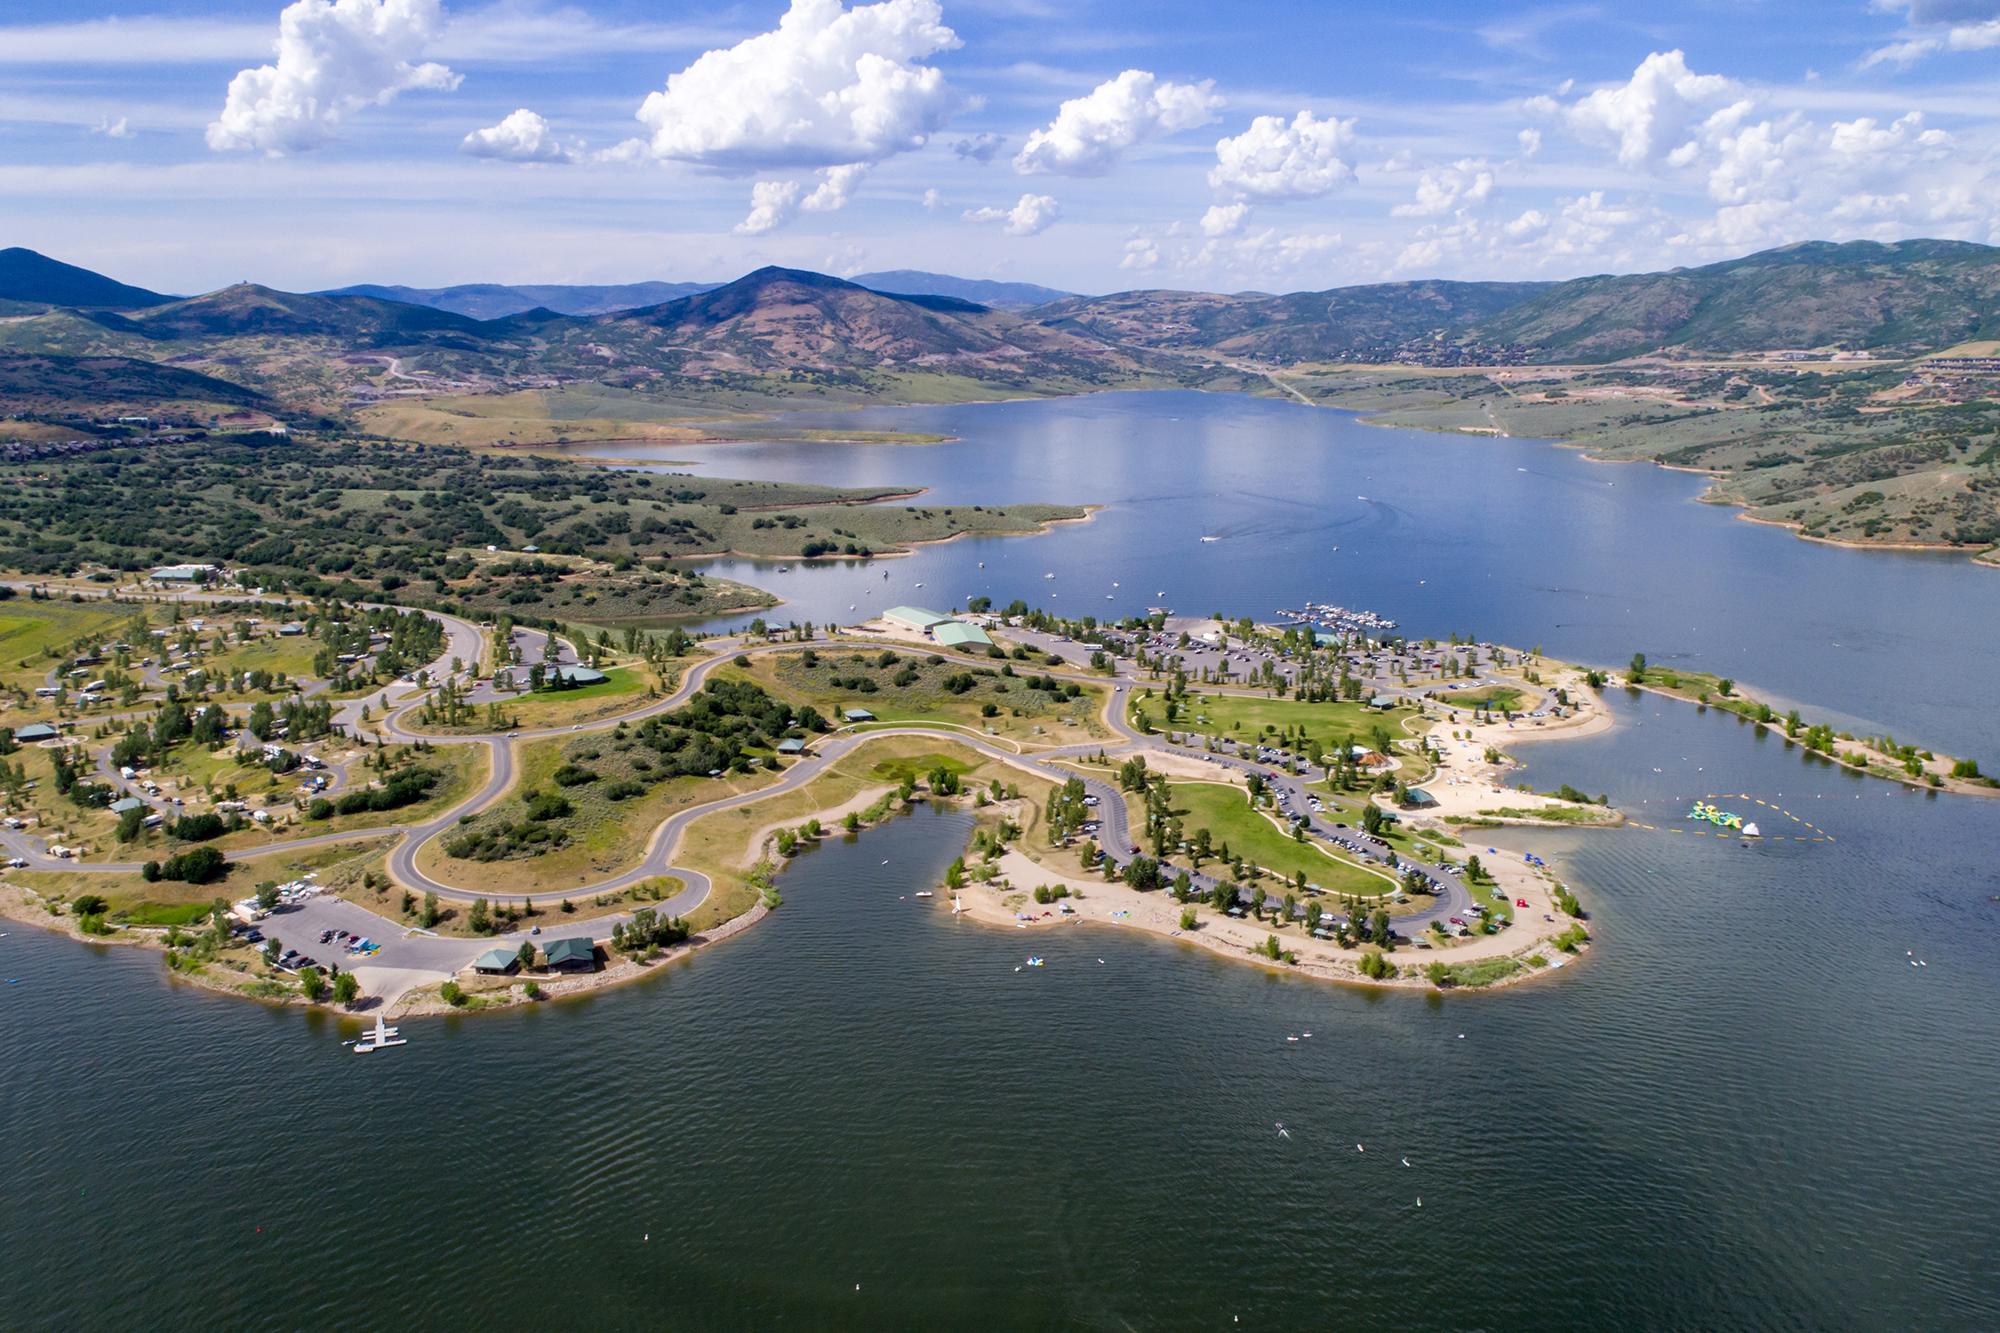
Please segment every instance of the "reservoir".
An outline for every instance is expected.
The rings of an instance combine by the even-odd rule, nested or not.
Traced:
[[[1622,666],[1638,651],[1658,665],[1698,668],[1744,682],[1773,704],[1807,703],[1811,713],[1865,735],[1883,730],[2000,768],[2000,711],[1966,704],[1987,695],[2000,648],[2000,573],[1959,554],[1858,550],[1805,542],[1784,529],[1741,522],[1735,509],[1695,503],[1705,479],[1652,466],[1592,464],[1578,451],[1529,440],[1458,436],[1366,425],[1354,414],[1243,396],[1174,392],[791,415],[787,423],[823,430],[920,432],[954,437],[932,446],[824,443],[588,446],[591,456],[669,458],[699,474],[883,488],[926,487],[923,505],[1041,502],[1106,505],[1089,523],[1060,525],[1042,537],[957,540],[878,562],[710,561],[703,568],[771,590],[787,600],[770,617],[846,624],[902,602],[949,610],[975,595],[1111,620],[1164,604],[1183,614],[1267,615],[1311,600],[1381,611],[1415,637],[1467,633],[1592,664]]]
[[[956,922],[927,890],[966,840],[967,814],[920,812],[806,854],[783,877],[784,906],[754,929],[637,984],[566,1004],[407,1024],[408,1047],[356,1061],[338,1043],[359,1025],[222,998],[173,982],[155,953],[84,946],[0,922],[0,1100],[9,1178],[0,1195],[0,1306],[7,1328],[517,1325],[531,1320],[619,1328],[1303,1328],[1340,1326],[1990,1329],[2000,1325],[2000,1005],[2000,801],[1942,798],[1851,776],[1725,714],[1613,690],[1613,731],[1518,751],[1537,790],[1571,782],[1660,831],[1471,833],[1482,857],[1543,855],[1578,886],[1600,945],[1548,976],[1497,994],[1361,991],[1271,973],[1107,925],[1027,933]],[[674,446],[703,473],[933,487],[926,503],[1096,502],[1102,514],[1033,539],[954,542],[867,564],[711,563],[789,598],[776,619],[858,620],[849,603],[958,605],[974,594],[1106,617],[1145,609],[1262,614],[1312,598],[1384,611],[1415,635],[1465,630],[1589,661],[1688,663],[1981,756],[2000,753],[1989,683],[2000,626],[2000,575],[1957,559],[1824,549],[1694,503],[1698,480],[1646,467],[1604,467],[1548,445],[1382,431],[1346,415],[1248,399],[1169,394],[815,416],[814,424],[953,433],[946,446]],[[1756,844],[1667,832],[1694,797],[1763,799],[1833,838]]]
[[[1992,1201],[2000,1192],[2000,1019],[2000,905],[1992,901],[2000,803],[1941,800],[1839,773],[1720,714],[1617,693],[1618,731],[1525,751],[1536,786],[1573,779],[1643,816],[1716,775],[1809,814],[1836,842],[1758,846],[1638,831],[1523,837],[1583,883],[1601,945],[1561,974],[1498,994],[1380,993],[1289,979],[1109,926],[1027,933],[976,927],[916,898],[963,842],[966,816],[919,813],[802,859],[767,923],[654,979],[578,1003],[413,1025],[393,1058],[350,1058],[330,1017],[275,1011],[173,985],[154,954],[86,948],[15,925],[1,947],[0,1023],[10,1184],[0,1199],[9,1327],[510,1324],[547,1301],[591,1327],[769,1327],[1323,1327],[1365,1308],[1393,1327],[1993,1328],[2000,1319]]]

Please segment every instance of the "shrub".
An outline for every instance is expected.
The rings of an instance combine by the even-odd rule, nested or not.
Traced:
[[[454,980],[446,980],[440,988],[440,996],[449,1005],[456,1007],[461,1007],[466,1003],[468,998],[462,987]]]
[[[170,836],[179,840],[193,842],[205,841],[219,836],[226,831],[226,824],[219,815],[211,813],[182,816],[173,822],[168,831]]]
[[[211,883],[221,879],[227,874],[228,864],[222,853],[213,847],[201,846],[176,855],[158,865],[157,878],[197,884]]]

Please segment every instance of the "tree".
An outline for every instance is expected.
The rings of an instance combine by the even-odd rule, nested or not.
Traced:
[[[530,941],[524,941],[517,952],[517,961],[520,968],[525,971],[533,967],[536,955],[536,946]]]
[[[1638,684],[1645,682],[1647,669],[1647,660],[1644,653],[1635,653],[1632,658],[1627,672],[1629,683]]]
[[[475,898],[470,910],[467,924],[475,934],[489,934],[493,928],[488,901],[483,897]]]
[[[1196,908],[1187,905],[1180,914],[1179,925],[1181,930],[1191,932],[1197,928],[1197,917]]]
[[[1468,857],[1465,867],[1465,873],[1467,880],[1475,884],[1483,881],[1487,876],[1479,857],[1475,854]]]
[[[320,1003],[325,996],[327,991],[326,978],[318,967],[308,966],[299,972],[299,984],[301,992],[310,1003]]]
[[[145,812],[143,807],[135,806],[122,812],[117,827],[116,836],[119,843],[128,843],[137,839],[142,831]]]
[[[427,891],[424,896],[422,912],[420,918],[422,926],[427,929],[435,927],[441,918],[441,914],[438,896],[435,891]]]
[[[1363,807],[1362,822],[1364,831],[1371,836],[1377,836],[1384,822],[1384,814],[1382,810],[1371,802]]]
[[[459,1007],[465,1004],[468,998],[462,987],[454,980],[447,980],[440,986],[440,996],[448,1004],[454,1007]]]
[[[332,992],[334,1000],[338,1003],[351,1008],[359,998],[361,993],[360,985],[352,972],[341,972],[333,981]]]

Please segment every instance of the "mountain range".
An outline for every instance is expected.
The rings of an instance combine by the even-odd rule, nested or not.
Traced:
[[[542,309],[565,315],[599,315],[654,306],[721,287],[724,283],[654,281],[608,285],[512,284],[483,283],[434,288],[361,284],[314,293],[326,296],[360,296],[424,306],[486,320]],[[1063,291],[1028,283],[968,279],[912,270],[859,274],[850,280],[856,285],[889,295],[949,296],[1003,310],[1020,311],[1073,295]]]
[[[764,268],[727,284],[637,284],[615,287],[354,288],[300,295],[246,283],[187,299],[152,292],[18,248],[0,252],[0,348],[28,354],[162,361],[327,412],[389,369],[403,393],[430,384],[474,393],[526,382],[600,381],[648,391],[728,385],[782,397],[788,384],[836,385],[860,398],[908,395],[910,376],[942,376],[1013,393],[1153,383],[1221,383],[1231,374],[1331,362],[1454,364],[1606,364],[1637,356],[1710,356],[1786,348],[1863,350],[1911,356],[2000,335],[2000,249],[1963,241],[1805,243],[1700,267],[1549,282],[1408,281],[1291,294],[1136,291],[1096,297],[908,271],[866,274],[857,282],[794,269]]]

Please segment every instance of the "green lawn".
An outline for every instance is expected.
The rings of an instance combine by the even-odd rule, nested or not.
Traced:
[[[960,777],[971,771],[974,765],[963,760],[939,753],[927,753],[879,761],[870,771],[876,778],[899,783],[906,779],[921,782],[931,773],[942,767]]]
[[[1483,708],[1498,711],[1518,711],[1523,695],[1519,689],[1502,686],[1494,686],[1470,691],[1440,691],[1438,702],[1450,707],[1469,709]]]
[[[0,604],[0,684],[32,689],[41,685],[48,669],[57,663],[44,655],[52,649],[60,655],[79,639],[116,639],[126,625],[145,614],[145,609],[102,601],[32,601],[20,596]],[[143,653],[142,645],[136,640],[133,647]]]
[[[1191,692],[1181,701],[1177,715],[1168,721],[1163,697],[1133,699],[1134,714],[1143,712],[1156,728],[1253,741],[1260,736],[1304,728],[1306,736],[1329,750],[1351,739],[1358,744],[1372,744],[1373,733],[1379,725],[1398,737],[1408,734],[1400,729],[1401,714],[1373,712],[1361,703],[1341,702],[1304,703],[1294,700],[1258,696]]]
[[[1171,804],[1190,836],[1199,829],[1207,827],[1218,849],[1226,842],[1231,851],[1289,882],[1303,869],[1308,882],[1332,893],[1373,896],[1394,891],[1393,881],[1322,850],[1317,843],[1298,843],[1250,807],[1245,790],[1234,786],[1214,783],[1170,782]],[[1214,861],[1203,864],[1212,870]]]
[[[925,722],[950,724],[1032,745],[1063,745],[1110,737],[1101,720],[1104,703],[1103,686],[1085,684],[1075,698],[1030,686],[1042,674],[1014,663],[932,649],[878,648],[865,651],[826,651],[816,654],[817,665],[806,666],[804,654],[784,653],[754,658],[749,669],[727,668],[723,675],[740,673],[773,694],[797,705],[811,705],[837,724],[846,708],[866,708],[883,724]],[[954,681],[965,688],[954,691],[947,682]],[[1001,674],[1010,665],[1018,674]]]

